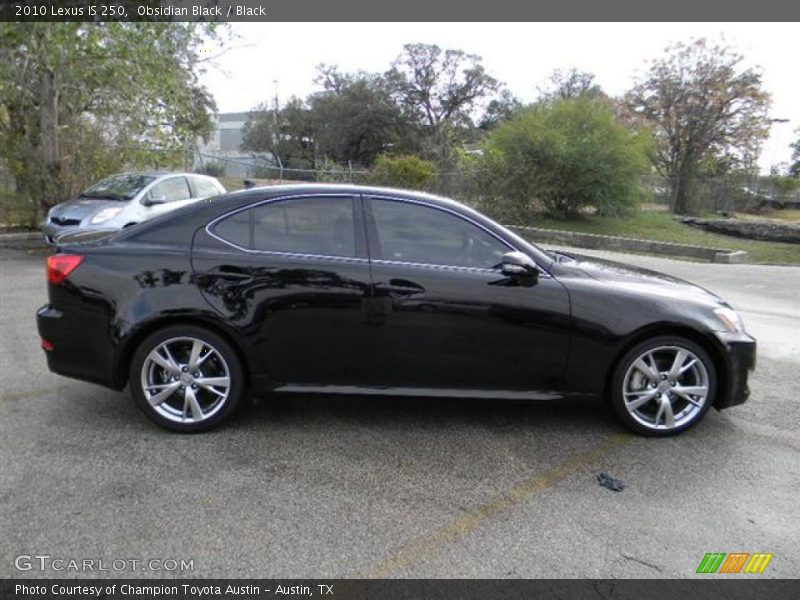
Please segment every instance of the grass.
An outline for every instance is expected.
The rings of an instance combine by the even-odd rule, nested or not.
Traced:
[[[784,209],[780,210],[773,210],[756,216],[743,213],[736,213],[736,217],[751,220],[757,220],[761,219],[785,221],[793,223],[800,223],[800,210],[794,209]]]
[[[747,251],[749,255],[748,262],[766,264],[800,264],[800,245],[784,243],[749,240],[707,232],[676,222],[670,213],[641,210],[629,217],[601,217],[588,215],[576,220],[558,220],[543,215],[534,217],[528,224],[540,228],[636,238],[726,249]]]

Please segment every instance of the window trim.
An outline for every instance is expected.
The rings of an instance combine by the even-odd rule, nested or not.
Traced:
[[[212,229],[220,221],[235,214],[269,204],[282,201],[305,198],[349,198],[353,204],[354,215],[353,230],[356,254],[359,253],[357,230],[360,222],[363,222],[363,209],[360,195],[356,193],[321,193],[317,192],[284,196],[269,198],[240,207],[213,219],[205,227],[206,233],[215,239],[225,244],[248,254],[297,257],[302,258],[322,259],[365,264],[369,264],[369,257],[349,257],[320,254],[279,251],[244,248],[215,234]],[[251,216],[251,239],[252,235],[252,214]]]
[[[377,227],[370,200],[374,199],[398,202],[423,206],[448,213],[469,223],[484,231],[507,247],[511,251],[519,251],[514,245],[475,220],[452,209],[421,200],[394,196],[368,193],[363,195],[365,202],[365,218],[369,233],[368,240],[375,236],[379,242]],[[471,272],[497,273],[501,270],[497,268],[471,267],[467,266],[403,261],[380,258],[372,258],[370,250],[370,261],[377,264],[401,265]]]
[[[370,256],[369,238],[377,231],[371,209],[370,198],[416,204],[449,213],[470,223],[483,230],[513,251],[521,251],[512,243],[475,220],[455,210],[422,200],[375,193],[308,192],[264,199],[235,209],[216,217],[206,224],[205,230],[208,235],[226,245],[248,254],[282,256],[328,260],[360,264],[393,264],[453,271],[488,273],[499,273],[501,269],[490,269],[478,267],[407,262],[381,259],[375,259]],[[366,235],[365,243],[366,256],[349,257],[276,251],[257,250],[242,247],[218,236],[211,230],[218,222],[237,213],[269,203],[308,197],[349,197],[355,204],[354,234],[356,238],[356,252],[359,253],[359,231],[365,231]],[[548,270],[538,263],[539,277],[552,278]]]

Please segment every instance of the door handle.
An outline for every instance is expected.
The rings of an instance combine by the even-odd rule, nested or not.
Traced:
[[[425,288],[413,282],[402,279],[391,279],[387,284],[381,283],[376,286],[378,290],[388,294],[390,297],[397,298],[402,298],[424,293],[425,292]]]
[[[255,280],[254,276],[238,268],[222,266],[222,267],[208,271],[203,274],[204,276],[219,280],[220,279],[225,280],[229,283],[246,284]]]

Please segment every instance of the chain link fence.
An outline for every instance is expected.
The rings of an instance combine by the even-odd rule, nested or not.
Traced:
[[[745,212],[758,212],[763,210],[791,208],[800,210],[800,181],[796,182],[786,177],[772,177],[740,175],[733,175],[724,177],[702,177],[693,182],[690,193],[690,207],[693,212],[717,212],[722,213]],[[642,183],[643,193],[649,197],[649,202],[662,206],[665,210],[669,210],[671,199],[671,188],[667,179],[656,176],[645,177]]]

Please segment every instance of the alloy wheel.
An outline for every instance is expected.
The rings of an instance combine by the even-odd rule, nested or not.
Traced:
[[[649,349],[632,361],[624,376],[622,390],[625,408],[635,421],[651,430],[666,431],[682,427],[701,415],[709,398],[710,381],[707,367],[698,355],[685,347],[670,345]]]
[[[221,353],[211,344],[195,337],[176,337],[160,343],[147,354],[141,369],[141,385],[146,399],[154,411],[164,418],[177,423],[194,424],[208,420],[225,406],[231,389],[231,378],[229,369]]]

